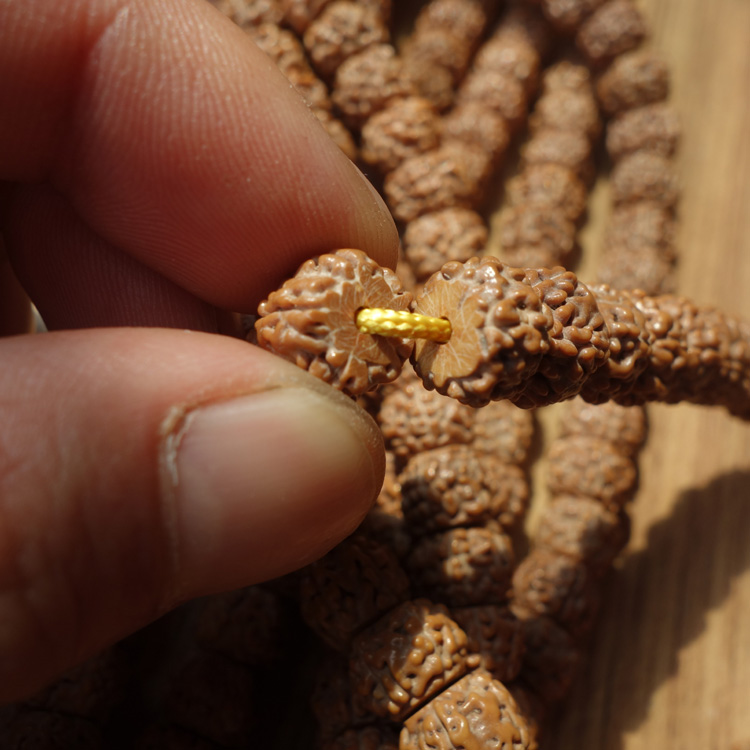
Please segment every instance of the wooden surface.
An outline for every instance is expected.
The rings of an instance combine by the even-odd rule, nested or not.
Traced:
[[[717,410],[683,406],[650,408],[651,434],[641,460],[641,488],[632,511],[633,533],[630,549],[607,587],[601,620],[592,638],[588,661],[545,746],[547,750],[750,750],[750,427]],[[673,100],[683,117],[684,137],[678,164],[685,188],[681,208],[679,291],[703,304],[714,304],[750,319],[750,2],[746,0],[639,0],[653,31],[652,43],[668,61],[673,73]],[[600,187],[594,197],[594,220],[584,236],[590,250],[578,272],[583,279],[593,276],[597,241],[607,208],[606,187]],[[544,417],[547,442],[554,434],[554,412]],[[544,464],[536,469],[536,488],[543,482]]]

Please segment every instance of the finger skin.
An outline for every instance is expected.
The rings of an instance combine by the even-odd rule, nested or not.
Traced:
[[[8,144],[0,157],[0,178],[22,182],[49,181],[97,235],[213,306],[252,312],[257,302],[309,257],[339,247],[360,247],[383,265],[394,265],[398,244],[396,229],[382,201],[338,148],[274,66],[241,30],[202,0],[29,0],[23,3],[3,0],[0,12],[0,143]]]
[[[0,379],[0,559],[0,702],[25,696],[68,667],[150,621],[184,599],[276,577],[320,556],[355,528],[371,504],[382,481],[384,461],[382,439],[373,421],[347,398],[280,359],[238,340],[186,331],[115,328],[11,338],[0,343],[3,366]],[[294,424],[273,426],[274,406],[288,395],[309,414],[300,437]],[[329,457],[326,446],[311,446],[319,433],[343,436]],[[234,403],[252,403],[259,398],[249,418]],[[219,448],[225,426],[234,440]],[[330,413],[334,415],[334,432],[325,432]],[[339,466],[341,453],[350,453],[347,466]],[[208,455],[208,473],[200,463]]]

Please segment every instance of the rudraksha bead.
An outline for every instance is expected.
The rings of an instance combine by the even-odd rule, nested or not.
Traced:
[[[350,675],[355,704],[363,710],[381,718],[399,721],[440,692],[467,671],[467,636],[450,616],[445,606],[422,599],[405,602],[386,614],[354,640],[350,656]]]
[[[643,201],[652,201],[666,208],[674,207],[680,196],[680,186],[672,160],[660,154],[647,151],[636,151],[623,156],[613,168],[611,176],[612,199],[615,204]]]
[[[409,222],[424,214],[452,207],[470,208],[478,203],[491,166],[491,155],[485,154],[480,148],[456,141],[448,141],[433,151],[409,158],[385,178],[384,191],[394,217],[401,222]]]
[[[332,2],[332,0],[279,0],[279,4],[283,10],[285,23],[293,28],[298,34],[302,34],[314,19],[320,15],[324,8]]]
[[[442,693],[426,706],[407,719],[402,730],[400,740],[400,750],[422,750],[428,747],[432,750],[478,750],[491,747],[495,750],[529,750],[532,746],[533,739],[525,719],[508,689],[484,670],[477,668]]]
[[[411,97],[416,93],[414,87],[404,79],[402,63],[391,44],[374,44],[366,49],[350,56],[338,66],[335,72],[335,84],[331,99],[348,123],[360,128],[366,120],[380,111],[392,101],[402,97]]]
[[[456,208],[449,208],[437,212],[426,214],[409,223],[403,237],[404,255],[414,271],[417,281],[422,282],[439,270],[447,262],[452,260],[463,262],[481,254],[486,246],[488,233],[484,222],[480,215],[468,209]]]
[[[473,429],[473,436],[470,445],[475,450],[493,455],[507,463],[522,465],[527,461],[534,433],[534,417],[532,412],[519,408],[508,401],[496,401],[476,411]]]
[[[587,192],[584,185],[571,168],[551,163],[531,166],[509,181],[506,190],[507,201],[510,206],[538,206],[546,210],[553,209],[561,209],[568,220],[578,222],[586,210]]]
[[[619,56],[601,76],[596,85],[597,95],[603,110],[610,116],[665,100],[669,93],[669,73],[666,63],[652,51],[648,49],[639,49]]]
[[[579,560],[551,550],[537,547],[519,564],[513,576],[514,608],[518,611],[530,612],[532,616],[543,616],[550,617],[575,637],[579,637],[589,632],[598,611],[599,601],[598,587],[586,565]]]
[[[647,28],[644,19],[632,0],[608,0],[583,22],[576,35],[576,44],[592,65],[604,65],[616,57],[638,46],[646,36]]]
[[[488,20],[488,3],[484,0],[432,0],[421,9],[415,21],[414,27],[416,36],[426,31],[438,28],[446,30],[458,37],[466,40],[475,41],[482,35]]]
[[[526,615],[521,618],[525,647],[519,679],[531,688],[543,701],[552,703],[560,700],[566,696],[572,684],[581,656],[572,636],[553,620],[547,617]]]
[[[532,132],[547,128],[552,128],[562,130],[573,130],[584,133],[592,142],[597,138],[601,130],[601,122],[597,105],[592,93],[589,89],[574,89],[556,88],[543,94],[537,102],[529,119],[529,124]]]
[[[585,19],[602,4],[604,0],[541,0],[541,6],[546,18],[560,31],[564,33],[574,33]]]
[[[595,437],[610,442],[616,449],[626,455],[634,457],[642,447],[645,441],[648,427],[645,409],[639,406],[625,406],[612,402],[594,405],[576,397],[567,403],[561,423],[560,438],[575,436]]]
[[[450,262],[428,280],[414,307],[417,312],[439,318],[448,317],[454,321],[454,331],[449,342],[443,344],[427,341],[419,342],[415,348],[414,362],[417,373],[428,387],[476,407],[501,398],[509,398],[521,393],[524,381],[536,370],[542,357],[550,348],[546,333],[553,324],[552,314],[525,280],[525,271],[507,267],[495,258],[471,259],[464,264]]]
[[[494,455],[479,452],[468,446],[454,445],[422,453],[413,457],[400,476],[404,519],[413,535],[421,535],[458,527],[478,526],[494,520],[507,532],[514,531],[525,513],[529,498],[528,484],[523,471],[517,466],[505,463]]]
[[[275,0],[208,0],[213,5],[238,25],[245,29],[265,23],[277,25],[282,22],[283,16],[281,5]]]
[[[452,615],[467,635],[469,652],[468,663],[473,668],[478,666],[490,672],[494,678],[506,684],[515,678],[520,670],[524,647],[521,623],[507,606],[499,605],[478,605],[470,607],[452,608]]]
[[[500,114],[479,101],[460,103],[442,117],[442,134],[444,138],[463,142],[480,148],[490,155],[495,162],[502,158],[509,144],[510,134],[506,119]]]
[[[527,97],[523,86],[516,77],[509,73],[498,70],[473,70],[465,79],[458,91],[457,98],[457,106],[473,102],[481,103],[484,107],[495,112],[504,118],[511,133],[517,132],[522,126],[526,119],[527,113]]]
[[[305,30],[303,40],[313,65],[321,75],[332,76],[345,60],[373,44],[382,43],[388,41],[388,30],[378,10],[362,3],[350,2],[346,0],[336,0],[326,6],[321,13]]]
[[[676,233],[676,221],[673,212],[658,203],[649,201],[640,201],[634,203],[622,204],[614,207],[608,226],[605,238],[605,248],[619,248],[630,253],[646,246],[656,248],[664,257],[671,260],[675,254],[674,248]],[[636,288],[618,284],[620,288]]]
[[[346,651],[354,635],[390,609],[404,601],[409,596],[409,581],[392,549],[359,533],[348,538],[319,560],[304,569],[300,587],[302,615],[311,628],[334,650]]]
[[[383,307],[396,310],[408,310],[413,295],[404,291],[394,272],[379,266],[360,250],[343,249],[305,262],[296,274],[259,306],[260,317],[255,325],[259,345],[311,372],[315,376],[353,395],[363,393],[378,384],[391,381],[397,377],[412,348],[411,342],[401,339],[384,339],[359,332],[355,322],[356,312],[363,307]]]
[[[507,535],[484,527],[474,528],[459,528],[425,537],[416,543],[406,562],[414,590],[419,594],[444,602],[450,607],[480,604],[501,604],[506,601],[510,587],[514,559],[511,541]]]
[[[583,132],[572,130],[563,130],[556,128],[546,127],[535,131],[532,137],[521,149],[522,161],[523,168],[550,163],[564,167],[573,171],[579,179],[586,183],[591,180],[593,170],[591,157],[592,151],[592,146],[590,141]]]
[[[674,261],[657,247],[646,245],[636,248],[629,248],[612,246],[602,254],[602,266],[598,275],[598,282],[629,289],[640,289],[652,296],[673,293],[675,284],[674,273]]]
[[[609,509],[599,501],[585,497],[559,496],[554,498],[542,514],[534,540],[537,549],[551,551],[559,555],[565,555],[588,566],[595,573],[604,573],[629,540],[629,526],[626,515]]]
[[[407,78],[415,61],[419,61],[419,65],[428,64],[449,72],[453,84],[457,83],[464,75],[471,55],[472,45],[465,39],[442,27],[436,27],[417,31],[405,41],[401,52],[404,62]]]
[[[637,483],[637,471],[633,459],[617,450],[610,442],[601,438],[577,435],[553,443],[548,453],[549,467],[548,471],[550,492],[555,495],[564,494],[594,498],[612,509],[618,509],[633,496]]]
[[[506,206],[501,212],[498,220],[499,228],[498,232],[502,258],[514,267],[549,268],[565,264],[576,248],[576,225],[567,218],[564,211],[560,208],[531,204],[522,206]]]
[[[500,26],[490,39],[479,48],[474,60],[474,67],[481,70],[491,69],[510,75],[520,83],[527,97],[532,95],[536,91],[541,63],[539,52],[532,46],[524,35],[504,26],[501,21]]]
[[[627,154],[641,150],[656,153],[666,157],[672,156],[676,150],[681,132],[679,117],[673,107],[666,103],[661,102],[625,112],[610,123],[607,132],[606,145],[611,158],[617,161]]]
[[[440,141],[440,119],[431,103],[422,97],[414,96],[406,96],[389,101],[382,110],[372,115],[362,127],[361,138],[361,154],[363,161],[377,167],[383,174],[392,171],[407,158],[433,150],[437,147]]]
[[[385,394],[377,418],[387,446],[393,453],[396,459],[396,469],[398,473],[411,457],[446,445],[468,443],[473,439],[473,427],[476,411],[436,392],[426,390],[408,363],[399,380],[385,389]]]

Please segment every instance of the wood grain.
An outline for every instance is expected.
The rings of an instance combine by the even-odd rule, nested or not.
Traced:
[[[633,535],[629,550],[608,583],[601,620],[591,642],[588,661],[544,744],[545,750],[750,750],[750,427],[719,411],[690,406],[650,407],[651,434],[641,461],[641,489],[632,511]],[[678,164],[685,188],[681,207],[679,291],[702,304],[717,306],[750,319],[750,1],[740,0],[640,0],[653,32],[651,43],[670,62],[673,78],[673,101],[681,112],[685,132]],[[581,276],[595,264],[602,220],[596,216],[584,236],[588,249]],[[594,198],[594,211],[607,207],[606,186],[600,186]],[[544,417],[548,438],[554,429],[554,414]],[[543,463],[536,469],[537,488],[543,480]]]

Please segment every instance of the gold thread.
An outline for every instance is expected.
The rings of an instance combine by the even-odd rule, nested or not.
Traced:
[[[396,337],[414,339],[426,339],[437,342],[446,342],[450,339],[452,330],[450,321],[444,318],[436,318],[406,311],[400,311],[381,308],[361,308],[356,315],[355,322],[359,332],[389,337]]]

